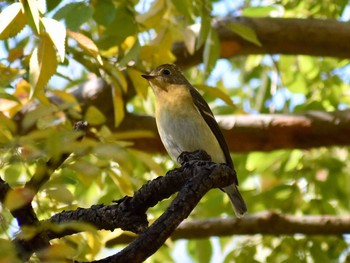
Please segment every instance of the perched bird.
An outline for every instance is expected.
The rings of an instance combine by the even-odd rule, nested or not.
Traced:
[[[189,82],[177,67],[171,64],[165,64],[156,68],[149,75],[142,75],[142,77],[148,80],[156,98],[156,122],[160,137],[168,153],[175,162],[183,151],[192,152],[198,150],[204,150],[209,154],[214,162],[221,163],[225,163],[234,169],[233,163],[227,145],[218,125],[209,106],[200,94]],[[242,216],[247,210],[246,205],[237,187],[238,181],[236,176],[233,184],[223,188],[222,190],[227,193],[232,203],[237,216]]]

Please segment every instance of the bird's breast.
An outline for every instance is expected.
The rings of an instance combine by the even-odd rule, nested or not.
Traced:
[[[222,150],[215,136],[195,106],[192,101],[187,101],[182,98],[177,101],[169,101],[160,106],[156,107],[156,120],[159,133],[162,141],[167,151],[173,160],[177,161],[178,156],[184,151],[191,152],[197,150],[205,150],[212,158],[216,162],[225,162],[225,158]]]

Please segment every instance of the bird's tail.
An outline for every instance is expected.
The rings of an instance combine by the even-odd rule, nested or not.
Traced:
[[[241,217],[247,212],[247,208],[244,200],[235,184],[232,184],[228,186],[223,188],[223,189],[228,195],[233,206],[235,213],[237,217]]]

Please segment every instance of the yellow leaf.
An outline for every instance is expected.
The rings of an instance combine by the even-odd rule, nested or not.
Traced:
[[[153,2],[148,12],[143,13],[137,16],[136,17],[136,21],[139,23],[144,25],[149,28],[153,27],[155,24],[159,23],[159,19],[162,15],[165,10],[165,1],[163,0],[156,0],[158,1],[153,1]]]
[[[38,0],[28,0],[26,1],[22,0],[22,4],[23,2],[27,2],[29,6],[30,12],[30,14],[28,14],[32,17],[35,27],[36,31],[39,35],[40,31],[40,26],[39,5]]]
[[[106,122],[106,118],[101,111],[94,106],[89,106],[89,107],[86,112],[85,116],[85,120],[91,125],[100,125]]]
[[[48,247],[48,248],[41,250],[37,253],[39,258],[45,261],[46,262],[63,262],[67,260],[67,258],[71,258],[75,256],[76,252],[74,248],[69,246],[70,245],[59,243],[61,244],[53,244]]]
[[[124,118],[125,114],[123,97],[122,96],[120,89],[117,87],[113,86],[112,88],[113,94],[113,99],[114,113],[114,117],[115,125],[117,128]]]
[[[151,170],[155,173],[160,176],[164,175],[165,172],[163,168],[157,163],[153,160],[152,155],[149,154],[144,152],[133,149],[129,149],[127,150],[133,154],[146,165],[148,166],[150,170]]]
[[[14,47],[13,49],[9,50],[9,52],[7,60],[11,63],[20,58],[23,57],[24,53],[24,51],[23,47]]]
[[[58,201],[63,203],[70,204],[74,201],[74,197],[70,191],[64,186],[62,185],[58,185],[57,187],[48,189],[47,188],[46,192],[49,196],[50,197]]]
[[[108,169],[107,172],[110,177],[114,183],[114,184],[118,186],[118,187],[123,193],[121,194],[126,195],[133,195],[133,190],[130,178],[128,175],[128,173],[124,171],[121,175],[120,173],[121,172],[115,169],[113,170]]]
[[[66,30],[64,25],[58,21],[50,18],[46,18],[44,16],[41,20],[47,33],[50,37],[58,52],[59,57],[61,62],[63,62],[65,58],[65,48]]]
[[[157,136],[152,131],[146,130],[131,130],[129,131],[121,132],[117,132],[113,133],[113,139],[117,141],[120,140],[120,141],[124,140],[128,140],[140,138],[154,138]]]
[[[27,20],[26,16],[23,11],[22,4],[20,3],[14,3],[9,6],[3,10],[0,14],[0,39],[3,40],[12,37],[16,35],[23,29],[26,24]]]
[[[141,72],[137,70],[132,68],[128,68],[127,71],[130,78],[132,82],[137,94],[144,99],[147,99],[148,87],[148,85],[146,81],[145,82],[143,78],[141,78]]]
[[[13,189],[8,192],[5,198],[5,202],[4,203],[7,208],[12,211],[21,207],[31,202],[35,194],[32,190],[25,188],[19,188],[17,189]]]
[[[45,87],[47,83],[52,76],[56,71],[57,65],[57,61],[56,52],[53,43],[50,38],[46,33],[40,34],[40,41],[39,46],[35,48],[31,56],[30,61],[30,70],[29,79],[30,77],[31,90],[30,97],[33,97],[35,95],[42,95]]]
[[[4,87],[8,85],[17,78],[25,73],[25,70],[21,69],[13,68],[5,66],[4,64],[0,63],[0,86],[3,87]]]
[[[94,42],[88,37],[80,33],[71,31],[68,30],[67,32],[68,36],[69,36],[76,41],[81,48],[82,48],[97,60],[100,64],[101,65],[103,65],[103,62],[99,52],[98,48]]]
[[[195,87],[198,89],[203,91],[212,97],[221,99],[222,100],[228,105],[236,109],[237,107],[233,102],[228,94],[218,88],[211,87],[206,85],[196,85]]]
[[[159,65],[172,62],[176,59],[175,57],[169,49],[165,48],[159,48],[159,46],[158,45],[154,46],[149,45],[145,45],[141,47],[139,58],[141,60],[150,62],[153,65]]]
[[[51,92],[55,94],[58,97],[65,102],[67,102],[74,105],[74,107],[73,108],[78,111],[81,111],[81,108],[78,101],[77,100],[75,96],[70,93],[67,92],[62,90],[52,90]]]
[[[196,46],[196,43],[197,35],[194,31],[189,28],[185,28],[183,31],[184,38],[184,42],[187,50],[191,55],[194,54]]]

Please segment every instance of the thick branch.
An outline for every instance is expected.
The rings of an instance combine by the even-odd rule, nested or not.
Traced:
[[[330,56],[340,58],[350,58],[350,44],[348,40],[350,37],[350,28],[347,23],[334,20],[314,19],[276,18],[229,17],[226,17],[217,21],[214,25],[218,33],[219,38],[221,42],[221,57],[226,58],[239,55],[260,54],[284,54],[320,56]],[[189,54],[185,46],[184,42],[178,42],[173,45],[173,52],[177,59],[175,63],[184,68],[196,65],[202,62],[203,53],[203,49],[198,50],[192,55]],[[260,47],[245,40],[227,28],[227,24],[235,23],[252,28],[263,46]]]
[[[305,149],[315,147],[339,145],[340,146],[346,146],[350,145],[350,128],[350,110],[345,111],[326,112],[318,111],[312,111],[296,115],[284,115],[280,114],[270,115],[242,115],[219,117],[217,118],[223,129],[230,151],[237,152],[262,151],[268,151],[280,149],[291,149],[296,148]],[[104,113],[107,118],[107,124],[114,132],[143,131],[148,134],[153,134],[153,137],[141,137],[132,139],[135,148],[147,152],[165,152],[164,148],[160,140],[154,118],[150,116],[143,116],[132,114],[127,114],[124,120],[118,128],[114,127],[114,117],[110,93],[110,88],[105,82],[94,80],[91,83],[87,82],[83,87],[74,91],[74,95],[82,102],[88,102],[99,108]]]
[[[330,146],[346,146],[350,145],[350,127],[350,110],[344,111],[327,112],[319,111],[311,111],[303,114],[287,115],[278,114],[270,115],[240,115],[219,117],[217,118],[223,129],[230,151],[235,152],[266,151],[297,148],[304,149],[315,147]],[[130,140],[136,149],[147,152],[157,152],[166,153],[160,140],[154,118],[146,115],[126,114],[125,118],[119,127],[114,127],[114,117],[113,104],[111,100],[111,89],[109,85],[101,79],[93,79],[74,89],[71,92],[83,106],[84,111],[88,105],[92,105],[100,109],[107,119],[106,123],[113,132],[127,132],[144,131],[144,136],[136,137]],[[16,116],[17,123],[20,123],[25,113]]]
[[[159,249],[163,245],[166,240],[176,228],[191,212],[206,192],[212,188],[216,188],[223,187],[233,182],[232,170],[228,166],[211,163],[199,162],[195,168],[201,167],[205,169],[200,169],[200,173],[194,173],[192,178],[182,187],[178,195],[164,213],[157,219],[153,225],[135,239],[130,245],[120,252],[110,257],[95,262],[101,263],[108,262],[142,262]]]
[[[315,147],[339,145],[344,146],[350,145],[350,112],[350,111],[323,112],[319,111],[308,112],[298,115],[283,115],[279,114],[273,115],[255,115],[223,116],[217,118],[223,128],[223,132],[229,147],[230,151],[238,152],[261,151],[269,151],[279,149],[291,149],[295,148],[304,149]],[[139,129],[150,131],[155,135],[153,138],[142,138],[133,140],[135,147],[143,151],[154,152],[165,151],[159,139],[154,119],[147,116],[128,115],[124,121],[122,126],[113,130],[118,131],[136,130]]]
[[[279,214],[271,212],[258,213],[260,214],[247,215],[241,219],[235,217],[225,218],[199,219],[184,222],[175,230],[171,236],[172,240],[183,239],[193,239],[208,238],[212,236],[252,235],[258,234],[271,235],[291,235],[295,234],[316,235],[341,235],[350,233],[350,216],[318,215],[307,215],[302,217],[289,215]],[[124,234],[106,243],[107,247],[111,247],[120,244],[129,243],[135,238]]]

